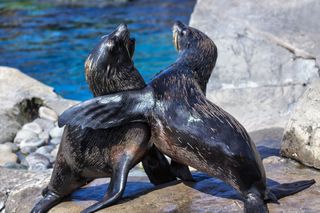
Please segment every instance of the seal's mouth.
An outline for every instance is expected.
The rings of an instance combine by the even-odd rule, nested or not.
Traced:
[[[176,21],[174,24],[172,29],[173,33],[173,41],[174,45],[178,52],[181,48],[179,44],[180,37],[182,33],[182,31],[186,29],[187,27],[186,25],[179,21]]]
[[[132,58],[133,56],[135,44],[135,40],[134,38],[130,38],[130,33],[128,29],[126,24],[120,24],[115,31],[115,33],[114,35],[120,39],[120,41],[124,42],[126,49],[130,57]]]

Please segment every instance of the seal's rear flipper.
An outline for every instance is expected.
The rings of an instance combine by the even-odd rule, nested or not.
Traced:
[[[145,171],[151,183],[155,184],[153,185],[158,185],[170,182],[176,180],[175,176],[171,173],[170,165],[168,161],[162,153],[154,146],[150,148],[150,149],[143,159],[142,162]]]
[[[170,167],[171,171],[175,176],[179,178],[183,181],[187,181],[194,182],[196,181],[194,180],[188,166],[177,162],[172,160],[171,163]]]
[[[154,105],[153,89],[149,87],[147,87],[141,90],[136,90],[116,93],[91,99],[74,106],[68,109],[59,116],[58,125],[61,127],[65,125],[77,126],[81,126],[81,128],[104,129],[122,125],[131,122],[147,122],[147,118],[148,114]]]
[[[315,180],[312,179],[312,180],[299,181],[290,183],[287,183],[276,185],[270,188],[271,193],[275,195],[277,199],[281,199],[282,198],[296,193],[308,188],[315,183]]]

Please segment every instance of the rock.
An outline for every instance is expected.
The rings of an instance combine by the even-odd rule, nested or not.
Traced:
[[[31,153],[36,152],[34,151],[38,148],[34,146],[23,146],[25,147],[21,147],[20,151],[21,153],[26,155]]]
[[[65,128],[60,128],[57,126],[56,126],[49,132],[51,133],[49,133],[52,138],[59,138],[60,136],[60,139],[63,133],[64,129]]]
[[[0,166],[4,166],[7,163],[13,163],[17,162],[18,158],[16,154],[12,153],[9,149],[9,151],[0,150]]]
[[[17,152],[19,149],[17,145],[11,142],[5,142],[4,144],[8,146],[10,146],[11,151],[13,152]]]
[[[14,139],[14,143],[18,144],[22,142],[24,140],[28,140],[32,139],[37,138],[37,134],[31,131],[27,130],[22,130],[18,131],[18,132],[15,138]]]
[[[285,130],[281,147],[281,155],[297,160],[304,164],[315,168],[320,169],[320,81],[317,81],[310,85],[310,86],[298,102]]]
[[[3,167],[11,169],[15,169],[26,170],[29,168],[27,166],[22,164],[12,162],[9,162],[5,163]]]
[[[29,212],[34,204],[35,198],[39,195],[41,191],[48,183],[51,170],[38,172],[32,172],[21,170],[17,170],[2,168],[0,168],[0,192],[7,192],[4,198],[5,202],[5,210],[7,213],[12,212]],[[1,195],[0,196],[0,200],[2,200]],[[28,209],[28,211],[25,210]]]
[[[39,147],[35,152],[43,155],[47,155],[56,147],[52,145],[47,145],[45,146]]]
[[[48,169],[51,165],[51,164],[48,158],[41,154],[37,153],[32,153],[26,157],[26,160],[29,166],[29,170],[40,171]]]
[[[8,144],[0,144],[0,153],[8,152],[12,152],[12,149],[10,145]]]
[[[25,147],[37,147],[41,146],[46,142],[42,139],[36,138],[31,138],[33,139],[24,140],[23,139],[19,145],[21,150],[22,149]]]
[[[61,138],[54,138],[50,140],[50,143],[55,145],[60,144],[61,140]]]
[[[13,140],[17,132],[23,124],[30,122],[38,116],[38,110],[41,105],[45,105],[53,109],[59,113],[63,112],[67,108],[75,104],[75,101],[67,100],[62,98],[53,92],[53,88],[49,87],[13,68],[5,67],[0,67],[0,99],[1,103],[0,108],[0,143]]]
[[[216,42],[218,50],[218,59],[207,87],[207,97],[212,101],[233,115],[250,131],[274,127],[284,128],[295,104],[306,88],[314,79],[319,79],[320,35],[320,22],[314,22],[320,18],[320,5],[317,0],[310,0],[306,1],[292,0],[289,4],[284,4],[277,0],[263,0],[259,1],[245,0],[240,3],[236,0],[225,1],[213,0],[202,0],[197,2],[190,19],[190,25],[200,29]]]
[[[39,108],[39,117],[45,119],[52,121],[55,121],[53,122],[57,121],[58,117],[57,113],[51,109],[47,107],[46,107],[43,106]]]
[[[48,143],[49,141],[49,137],[50,139],[49,134],[48,132],[42,132],[38,135],[39,139],[41,139],[45,141],[45,143]]]
[[[37,134],[40,134],[42,132],[42,128],[41,127],[38,123],[34,122],[30,122],[32,123],[27,123],[23,125],[22,130],[27,130],[33,132]]]
[[[56,158],[59,148],[60,144],[58,144],[51,152],[50,154],[54,157],[52,158]]]
[[[54,127],[54,123],[50,120],[45,119],[41,118],[38,118],[33,121],[34,122],[38,124],[42,127],[43,131],[44,132],[48,132]],[[42,134],[41,132],[40,134]]]

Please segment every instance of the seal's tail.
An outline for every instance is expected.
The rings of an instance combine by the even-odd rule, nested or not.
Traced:
[[[300,181],[289,183],[279,184],[272,187],[270,187],[270,193],[271,193],[278,199],[280,199],[284,197],[292,195],[301,191],[308,188],[315,183],[315,180],[311,179],[313,180],[308,180]],[[272,200],[271,197],[268,196],[269,199]]]

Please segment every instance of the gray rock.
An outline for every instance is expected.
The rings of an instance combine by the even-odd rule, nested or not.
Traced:
[[[10,144],[0,144],[0,153],[7,152],[12,152],[12,146],[11,148]]]
[[[40,171],[48,169],[51,165],[51,164],[48,158],[41,154],[37,153],[32,153],[26,157],[26,160],[29,166],[29,170],[38,171]]]
[[[55,110],[59,113],[63,112],[67,108],[76,103],[76,102],[62,98],[53,92],[53,88],[47,86],[36,80],[29,77],[16,69],[7,67],[0,67],[0,102],[1,100],[0,109],[0,143],[13,140],[17,132],[23,124],[30,122],[38,116],[38,109],[41,105],[45,105]]]
[[[19,149],[19,147],[15,144],[11,142],[7,142],[3,143],[7,146],[10,146],[11,151],[13,152],[17,152]]]
[[[60,144],[61,140],[61,138],[52,138],[50,141],[50,143],[55,145]]]
[[[60,144],[58,144],[51,152],[50,154],[54,157],[52,158],[56,158],[57,156],[57,155],[59,148]]]
[[[25,147],[38,147],[43,145],[44,143],[45,145],[45,141],[43,139],[35,138],[31,138],[33,139],[24,140],[23,139],[19,145],[20,149],[23,149]]]
[[[38,148],[35,146],[24,146],[20,148],[20,151],[21,153],[26,155],[31,153],[36,152],[34,151]]]
[[[45,131],[46,132],[42,132],[38,135],[39,139],[41,139],[45,141],[45,143],[48,143],[49,141],[49,137],[50,139],[49,133]]]
[[[26,170],[29,168],[27,166],[22,164],[12,162],[9,162],[5,163],[3,167],[11,169],[15,169]]]
[[[43,155],[47,155],[56,147],[52,145],[47,145],[45,146],[39,147],[35,152]]]
[[[47,107],[42,106],[42,107],[39,108],[39,117],[45,119],[49,120],[54,122],[57,121],[58,117],[57,113],[53,110]]]
[[[33,121],[34,122],[40,125],[42,128],[44,132],[48,132],[54,127],[54,123],[53,121],[41,118],[38,118]]]
[[[299,101],[288,123],[284,133],[281,149],[281,155],[300,161],[304,164],[315,168],[320,169],[320,81],[316,81],[310,86]]]
[[[213,0],[203,0],[197,2],[190,20],[190,25],[200,29],[216,42],[218,50],[218,59],[207,87],[207,97],[212,101],[233,115],[250,131],[273,127],[279,127],[284,128],[295,104],[306,88],[313,80],[319,78],[320,32],[320,22],[314,22],[320,18],[320,5],[317,0],[302,1],[294,0],[287,4],[276,0],[263,0],[259,1],[245,0],[240,3],[236,0],[225,1]]]
[[[49,132],[51,133],[49,133],[52,138],[58,138],[62,136],[64,129],[65,128],[60,128],[57,126],[56,126]]]
[[[40,134],[42,132],[42,128],[41,127],[38,123],[34,122],[30,122],[32,123],[27,123],[23,125],[22,130],[27,130],[33,132],[37,134]]]
[[[1,150],[0,153],[0,166],[4,166],[7,163],[13,163],[17,162],[18,158],[16,154],[11,152],[11,150]]]
[[[24,140],[28,140],[32,139],[37,138],[37,134],[31,131],[27,130],[22,130],[18,131],[18,132],[15,138],[14,139],[14,143],[18,144],[22,142]]]

